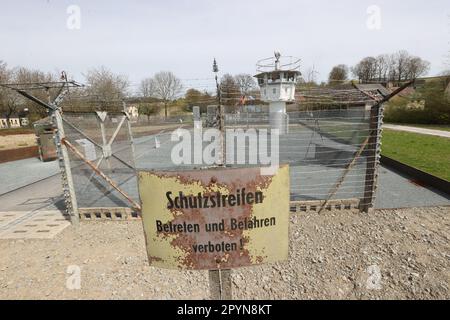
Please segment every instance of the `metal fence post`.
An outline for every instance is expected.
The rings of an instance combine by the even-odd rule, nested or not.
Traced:
[[[231,287],[231,270],[209,270],[209,281],[210,285],[211,299],[216,300],[231,300],[232,296]],[[217,112],[217,116],[215,124],[220,131],[221,156],[220,166],[226,166],[226,162],[225,119],[225,114],[224,105],[222,105],[221,93],[221,89],[218,80],[217,74],[219,70],[215,59],[214,58],[213,70],[216,74],[215,77],[217,92],[218,108]]]
[[[136,167],[136,165],[135,158],[136,160],[135,146],[133,136],[132,127],[130,122],[131,120],[131,116],[128,112],[127,109],[127,105],[124,101],[123,104],[123,111],[126,116],[127,129],[128,131],[130,141],[132,157],[132,162],[134,167]]]
[[[369,129],[370,135],[368,143],[368,148],[366,152],[366,162],[367,160],[366,169],[364,195],[361,202],[360,209],[362,212],[369,213],[374,206],[375,192],[376,194],[378,175],[378,168],[381,156],[381,131],[383,119],[383,112],[384,108],[382,104],[378,104],[371,108]]]
[[[71,222],[76,225],[80,224],[79,223],[79,214],[74,185],[71,169],[70,162],[69,154],[66,146],[62,142],[65,138],[65,134],[63,124],[61,112],[59,108],[57,108],[53,111],[53,115],[57,130],[55,137],[58,153],[61,170],[63,190],[67,210],[70,215]]]
[[[209,270],[209,278],[211,297],[212,300],[231,300],[232,298],[231,272],[231,270]]]
[[[231,283],[231,270],[226,269],[224,270],[209,270],[209,276],[211,299],[214,300],[231,300],[232,296]],[[226,166],[226,160],[225,121],[225,117],[224,106],[219,103],[217,111],[217,120],[215,123],[221,133],[221,162],[220,160],[221,166]]]

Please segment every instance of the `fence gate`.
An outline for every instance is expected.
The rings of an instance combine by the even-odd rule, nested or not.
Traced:
[[[63,113],[62,119],[65,136],[64,143],[69,151],[68,153],[75,197],[72,201],[76,202],[81,220],[96,220],[100,219],[121,220],[138,217],[139,205],[136,184],[136,175],[134,159],[134,148],[129,117],[126,112],[115,113],[102,111],[83,113]]]

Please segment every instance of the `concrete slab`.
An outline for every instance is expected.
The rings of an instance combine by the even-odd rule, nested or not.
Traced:
[[[56,174],[59,172],[59,166],[58,161],[46,162],[42,162],[36,158],[26,159],[0,164],[0,175],[2,183],[0,185],[0,195],[11,191]]]
[[[11,211],[7,212],[4,212],[0,213],[0,229],[5,228],[14,221],[16,221],[19,219],[23,218],[26,214],[28,212],[22,212]]]
[[[29,212],[0,212],[0,218],[9,216],[11,218],[7,224],[3,223],[0,229],[0,239],[52,239],[71,224],[68,216],[64,215],[59,211],[53,210],[47,211]]]
[[[0,196],[0,212],[13,211],[25,212],[35,210],[64,210],[64,204],[62,200],[62,195],[61,178],[59,174],[48,179],[17,189],[16,190]],[[16,174],[20,175],[20,171]]]
[[[379,178],[377,196],[375,203],[375,208],[379,209],[402,208],[437,206],[443,206],[450,205],[450,196],[449,196],[434,189],[418,185],[405,176],[398,172],[392,170],[385,167],[381,166],[379,170]]]

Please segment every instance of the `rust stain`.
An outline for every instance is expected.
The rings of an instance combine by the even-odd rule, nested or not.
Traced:
[[[244,223],[252,220],[254,216],[254,208],[256,204],[245,203],[238,206],[206,208],[199,208],[198,202],[196,208],[164,208],[170,215],[170,219],[163,223],[175,225],[197,225],[201,228],[202,232],[157,232],[155,240],[163,240],[170,241],[170,246],[183,253],[176,257],[177,264],[179,269],[228,269],[238,266],[247,266],[255,264],[250,257],[250,253],[247,247],[250,242],[249,236],[244,234],[247,228],[238,228],[232,229],[231,220]],[[162,179],[175,179],[181,187],[197,186],[203,190],[202,196],[212,196],[220,189],[222,194],[237,195],[245,189],[245,194],[262,192],[269,187],[272,182],[273,176],[260,176],[260,168],[240,169],[221,169],[202,171],[189,171],[181,173],[175,172],[143,172],[144,175],[152,175]],[[216,250],[205,252],[194,251],[193,246],[203,244],[210,247],[219,245],[223,249],[226,244],[234,244],[238,250]],[[222,223],[223,229],[215,232],[204,232],[205,226]],[[162,262],[163,258],[148,254],[150,264]],[[267,258],[266,254],[256,256],[256,264],[262,264]],[[183,195],[187,197],[198,195],[189,193]],[[175,195],[179,190],[171,190]],[[148,249],[147,236],[145,235]]]

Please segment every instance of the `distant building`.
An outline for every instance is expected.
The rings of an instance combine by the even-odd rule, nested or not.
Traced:
[[[1,117],[0,120],[0,129],[8,128],[8,122],[7,118],[3,117]]]
[[[138,106],[134,105],[129,105],[131,106],[127,106],[126,111],[127,109],[127,112],[132,119],[137,119],[139,116],[139,111]]]
[[[11,115],[9,118],[9,127],[12,128],[19,128],[21,126],[20,123],[20,117],[17,115]]]
[[[28,117],[21,117],[20,120],[20,125],[23,127],[29,126],[29,121]]]
[[[16,113],[12,114],[8,117],[5,113],[0,118],[0,129],[25,127],[29,125],[29,120],[26,112],[22,112],[18,114]]]

